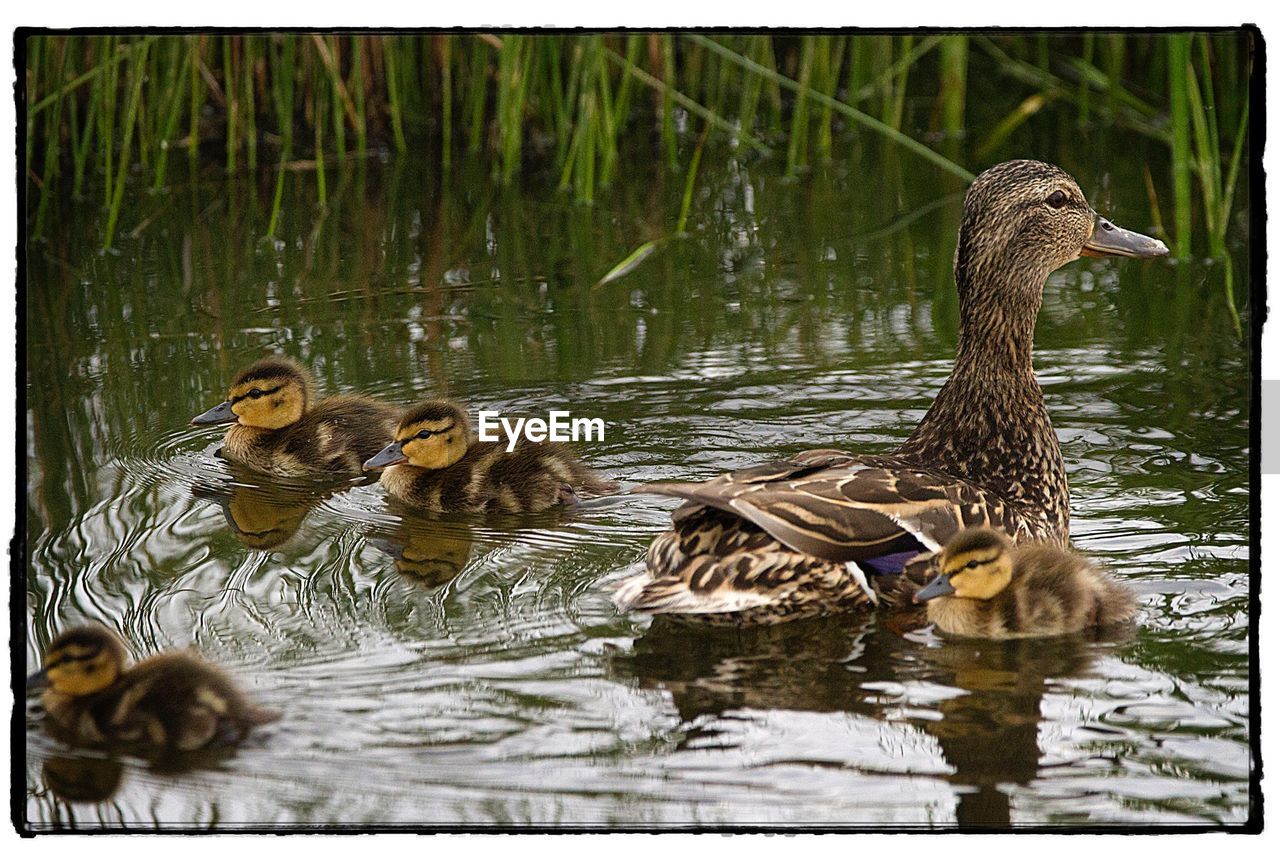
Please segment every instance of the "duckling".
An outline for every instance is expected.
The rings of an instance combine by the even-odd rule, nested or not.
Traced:
[[[465,409],[450,400],[431,400],[409,409],[396,428],[394,441],[364,463],[365,470],[384,469],[380,481],[390,495],[417,508],[438,512],[534,512],[562,504],[575,504],[580,495],[599,495],[618,491],[618,484],[600,478],[559,443],[534,442],[522,437],[510,453],[499,443],[479,442],[473,436]]]
[[[192,425],[233,424],[226,434],[221,455],[271,475],[293,477],[322,474],[360,475],[362,461],[392,438],[396,416],[395,407],[364,396],[346,395],[316,400],[310,373],[295,360],[277,356],[264,359],[242,370],[233,381],[225,401],[192,419]]]
[[[77,739],[93,743],[139,743],[166,750],[192,750],[240,741],[252,727],[279,719],[280,713],[252,704],[226,675],[211,665],[185,653],[160,654],[127,668],[124,646],[115,634],[100,624],[90,624],[61,632],[44,652],[42,669],[28,677],[26,690],[42,689],[42,703],[52,720]]]
[[[993,528],[979,527],[963,530],[952,538],[942,551],[939,574],[913,596],[916,603],[928,601],[928,617],[943,631],[956,635],[999,639],[1067,634],[1124,623],[1133,617],[1137,607],[1130,591],[1105,575],[1087,559],[1051,544],[1028,544],[1015,547],[1007,535]]]

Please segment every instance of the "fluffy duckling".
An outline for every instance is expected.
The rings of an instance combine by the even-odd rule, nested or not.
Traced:
[[[465,409],[448,400],[431,400],[414,407],[403,416],[395,432],[395,440],[363,464],[366,470],[384,469],[380,483],[394,497],[417,508],[439,512],[480,512],[485,511],[530,512],[576,502],[580,496],[617,492],[617,484],[598,477],[561,444],[522,439],[510,453],[501,443],[478,442],[473,436]]]
[[[361,463],[392,438],[397,411],[391,406],[364,396],[345,395],[316,400],[309,371],[292,359],[278,356],[264,359],[239,372],[232,384],[225,401],[191,420],[193,425],[233,424],[227,432],[222,451],[224,456],[271,475],[295,477],[318,474],[361,474]]]
[[[1082,557],[1052,545],[1030,544],[1015,547],[1007,535],[990,527],[969,528],[953,536],[942,552],[939,575],[914,595],[916,603],[928,601],[928,616],[941,630],[956,635],[1000,639],[1067,634],[1126,622],[1137,610],[1132,594]]]
[[[160,654],[127,668],[124,646],[115,634],[101,625],[91,624],[63,631],[44,652],[42,669],[27,678],[27,690],[43,689],[42,703],[54,722],[76,738],[89,743],[137,743],[167,750],[191,750],[237,742],[253,727],[279,719],[279,712],[253,705],[225,674],[208,664],[186,653]]]

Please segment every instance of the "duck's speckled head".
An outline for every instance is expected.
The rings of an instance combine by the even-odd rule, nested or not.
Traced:
[[[27,690],[45,689],[68,696],[84,696],[103,691],[118,679],[125,666],[125,650],[119,638],[104,626],[90,624],[66,630],[57,636],[43,654],[42,669],[28,677]]]
[[[1095,213],[1074,179],[1056,165],[1030,160],[1016,160],[995,165],[979,175],[966,192],[960,238],[956,254],[956,276],[961,286],[977,278],[988,278],[986,266],[1011,266],[1020,270],[1034,271],[1039,279],[1081,255],[1150,258],[1169,254],[1163,242],[1115,226]]]
[[[428,469],[441,469],[454,464],[465,454],[472,441],[471,429],[466,412],[462,407],[448,400],[432,400],[417,405],[404,414],[396,430],[396,440],[363,464],[364,470],[371,470],[399,464],[407,464]]]
[[[1003,532],[985,527],[966,529],[956,534],[946,545],[941,555],[939,575],[915,594],[914,599],[917,603],[942,596],[953,595],[959,598],[990,599],[1006,588],[1012,577],[1012,542]]]
[[[260,361],[241,371],[233,381],[226,400],[191,421],[196,425],[231,423],[267,430],[281,429],[297,422],[307,410],[313,395],[310,375],[297,361],[283,357],[271,357]]]
[[[1016,160],[996,165],[979,174],[967,191],[954,261],[962,324],[960,358],[984,353],[975,360],[986,364],[997,363],[1009,353],[1018,364],[1029,364],[1031,341],[1045,282],[1051,272],[1083,255],[1150,258],[1169,254],[1161,241],[1119,228],[1096,214],[1071,176],[1057,166],[1032,160]]]

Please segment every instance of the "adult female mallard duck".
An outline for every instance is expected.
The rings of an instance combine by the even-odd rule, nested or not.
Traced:
[[[391,438],[397,414],[393,406],[364,396],[346,395],[317,400],[309,372],[297,361],[276,355],[262,360],[242,370],[233,381],[225,401],[192,419],[192,425],[230,424],[221,452],[227,457],[270,475],[293,477],[314,475],[361,474],[361,463]]]
[[[450,400],[430,400],[407,411],[396,428],[394,441],[364,463],[365,470],[385,469],[379,481],[390,495],[417,508],[437,512],[531,512],[576,502],[581,497],[616,492],[619,486],[596,475],[560,443],[531,441],[523,437],[510,452],[501,443],[475,441],[465,409]]]
[[[1132,594],[1083,557],[1048,543],[1030,543],[1015,547],[1007,535],[991,528],[968,528],[953,536],[942,551],[938,576],[914,595],[915,602],[927,602],[929,619],[945,632],[962,636],[1001,639],[1068,634],[1125,623],[1132,618],[1136,608]]]
[[[124,648],[118,637],[104,626],[92,624],[63,631],[45,650],[42,669],[27,678],[27,690],[42,689],[42,703],[53,721],[75,739],[92,743],[141,744],[165,750],[190,750],[233,743],[243,738],[253,727],[279,719],[279,714],[251,703],[225,674],[209,664],[183,652],[156,655],[128,668]]]
[[[1020,159],[995,166],[978,176],[967,192],[954,264],[960,311],[960,332],[954,369],[918,427],[896,452],[875,457],[834,450],[806,451],[790,459],[733,472],[698,484],[654,483],[633,490],[686,499],[673,514],[673,529],[656,537],[647,553],[645,573],[622,583],[613,597],[618,608],[714,623],[759,624],[871,606],[908,561],[937,550],[960,528],[983,525],[1003,529],[1017,541],[1042,540],[1066,544],[1070,504],[1063,460],[1032,365],[1033,331],[1048,274],[1082,255],[1150,258],[1168,254],[1162,242],[1114,226],[1091,209],[1077,183],[1058,166]]]

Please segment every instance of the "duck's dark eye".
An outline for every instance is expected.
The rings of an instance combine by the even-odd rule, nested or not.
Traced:
[[[970,560],[965,564],[964,568],[968,569],[972,569],[976,568],[979,564],[977,560]]]
[[[1046,203],[1051,207],[1058,210],[1068,203],[1068,196],[1061,190],[1056,190],[1046,199]]]
[[[433,434],[431,430],[423,429],[418,432],[416,437],[419,439],[427,439]]]
[[[253,399],[258,399],[263,396],[263,392],[259,389],[255,388],[248,392],[248,396]]]

